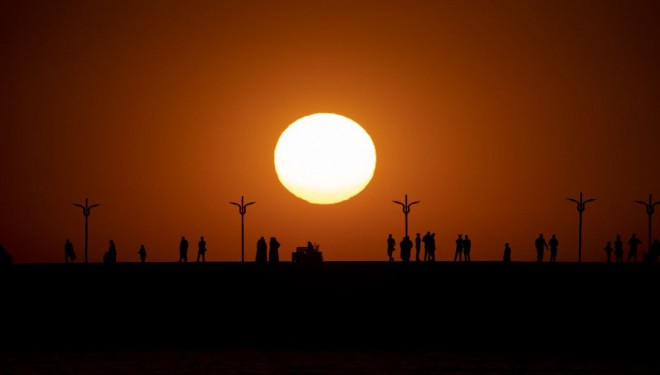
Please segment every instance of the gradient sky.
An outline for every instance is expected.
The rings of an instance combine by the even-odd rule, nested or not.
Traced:
[[[150,261],[176,261],[181,234],[191,240],[194,259],[198,236],[206,236],[209,261],[240,261],[240,214],[227,202],[245,199],[258,202],[249,208],[246,218],[246,259],[253,260],[258,236],[276,236],[282,244],[280,259],[289,260],[291,251],[309,241],[318,242],[326,260],[386,260],[386,236],[391,232],[399,243],[405,218],[393,199],[421,200],[409,216],[410,232],[436,232],[439,261],[453,257],[455,235],[468,232],[473,242],[472,260],[500,260],[504,242],[511,242],[513,260],[535,260],[533,241],[539,233],[560,238],[558,261],[577,261],[577,209],[566,197],[597,198],[585,210],[583,260],[604,261],[604,244],[619,232],[626,241],[635,231],[647,247],[647,216],[642,206],[633,202],[654,193],[660,201],[660,2],[640,1],[47,1],[1,1],[0,7],[0,241],[18,262],[62,262],[65,238],[72,239],[80,261],[83,255],[84,223],[82,212],[71,203],[102,203],[90,216],[90,261],[99,262],[110,238],[117,244],[118,261],[137,261],[139,244],[145,244]],[[360,195],[337,205],[312,205],[293,196],[278,181],[272,157],[279,136],[295,119],[317,112],[339,113],[360,123],[373,138],[378,156],[374,179]]]

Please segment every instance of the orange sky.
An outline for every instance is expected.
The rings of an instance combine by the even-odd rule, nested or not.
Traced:
[[[468,233],[473,241],[472,260],[500,260],[504,242],[511,242],[514,260],[534,260],[533,242],[538,233],[559,236],[559,261],[577,261],[577,209],[566,197],[598,198],[585,210],[583,260],[602,261],[605,241],[637,232],[646,251],[647,219],[643,206],[632,202],[654,192],[660,201],[660,110],[660,3],[636,1],[114,1],[11,1],[0,4],[0,241],[18,262],[62,262],[65,238],[72,239],[80,260],[83,254],[84,222],[80,210],[71,205],[89,199],[102,204],[90,216],[90,261],[99,262],[110,238],[117,244],[118,261],[138,261],[137,250],[144,242],[151,261],[176,261],[181,234],[195,243],[204,234],[209,249],[207,261],[240,261],[240,215],[228,202],[245,198],[258,203],[248,209],[246,220],[246,259],[253,260],[258,236],[276,236],[282,244],[281,259],[289,260],[291,250],[311,240],[320,244],[326,260],[387,260],[385,237],[391,232],[399,242],[403,231],[403,214],[393,199],[421,200],[410,215],[410,232],[436,232],[439,260],[452,258],[456,233]],[[274,169],[273,152],[279,135],[294,120],[317,111],[342,114],[360,123],[371,134],[378,156],[374,179],[360,195],[335,206],[312,205],[295,197],[280,184]]]

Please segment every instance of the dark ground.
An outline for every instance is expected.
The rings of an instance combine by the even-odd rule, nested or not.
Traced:
[[[2,289],[0,346],[5,350],[269,350],[400,350],[543,352],[646,352],[657,358],[660,348],[660,310],[656,308],[660,295],[660,264],[559,263],[555,264],[481,262],[451,263],[324,262],[320,264],[190,263],[121,263],[113,265],[93,264],[19,264],[0,272],[0,284]]]

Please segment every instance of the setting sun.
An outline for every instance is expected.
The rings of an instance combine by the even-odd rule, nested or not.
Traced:
[[[294,195],[311,203],[320,204],[332,204],[346,200],[360,193],[372,179],[376,163],[376,154],[375,147],[368,133],[357,123],[341,115],[325,113],[319,113],[304,117],[294,122],[281,134],[275,149],[275,166],[280,182]]]

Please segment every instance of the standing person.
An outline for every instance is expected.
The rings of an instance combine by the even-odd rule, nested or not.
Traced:
[[[420,256],[421,244],[421,240],[420,233],[417,233],[416,236],[415,240],[415,244],[416,258],[415,257],[416,262],[418,262],[420,261],[419,254]]]
[[[267,261],[267,256],[268,246],[264,237],[262,235],[257,242],[257,249],[255,261],[258,263],[266,263]]]
[[[456,262],[457,260],[460,261],[462,260],[462,256],[464,245],[462,234],[458,234],[458,237],[455,242],[456,243],[456,247],[454,261]]]
[[[413,245],[412,241],[410,240],[409,236],[404,236],[400,244],[400,256],[402,260],[406,262],[410,260],[411,252]]]
[[[511,261],[511,249],[508,242],[506,243],[505,244],[503,258],[503,262],[505,262],[507,263]]]
[[[73,245],[68,238],[65,243],[65,263],[73,263],[76,259],[76,254],[75,254]]]
[[[555,234],[554,233],[548,243],[550,250],[550,262],[556,262],[557,251],[558,245],[558,239],[557,239]]]
[[[435,233],[431,233],[430,237],[429,238],[430,249],[429,254],[429,259],[427,260],[434,262],[436,259],[435,254],[436,248]]]
[[[103,258],[104,263],[116,263],[117,253],[115,244],[113,240],[109,240],[109,247]]]
[[[543,260],[544,250],[549,247],[548,246],[548,245],[543,237],[543,234],[539,234],[539,236],[535,241],[535,246],[537,253],[537,262],[542,262]]]
[[[469,239],[467,233],[463,241],[463,248],[464,260],[466,261],[470,261],[471,259],[470,255],[471,249],[471,240]]]
[[[394,261],[393,253],[395,250],[395,241],[391,234],[390,233],[387,239],[387,252],[389,259],[390,262]]]
[[[145,263],[146,261],[147,253],[144,245],[142,244],[139,249],[138,253],[140,260],[141,263]]]
[[[422,239],[422,241],[424,245],[424,261],[428,261],[430,257],[431,249],[431,235],[430,231],[427,231],[427,232]]]
[[[180,245],[179,249],[180,251],[180,255],[179,262],[182,262],[187,263],[187,257],[189,244],[187,239],[183,236],[182,236],[180,241]]]
[[[207,250],[206,247],[206,242],[203,236],[202,235],[198,243],[198,249],[197,262],[201,261],[200,260],[200,256],[202,258],[202,262],[205,262],[205,254]]]
[[[606,253],[607,259],[607,263],[610,263],[611,261],[611,256],[613,251],[612,247],[612,243],[611,241],[607,241],[607,243],[604,249]]]
[[[628,242],[629,246],[630,246],[629,249],[628,262],[631,262],[631,259],[634,259],[634,262],[637,262],[637,249],[639,244],[641,244],[641,241],[637,238],[635,233],[634,232]]]
[[[275,236],[270,238],[269,251],[269,262],[272,263],[278,263],[279,261],[279,250],[280,244],[277,240]]]
[[[623,248],[623,244],[620,235],[618,233],[615,241],[614,244],[614,251],[616,262],[617,263],[622,263],[623,261],[623,252],[624,254]]]

